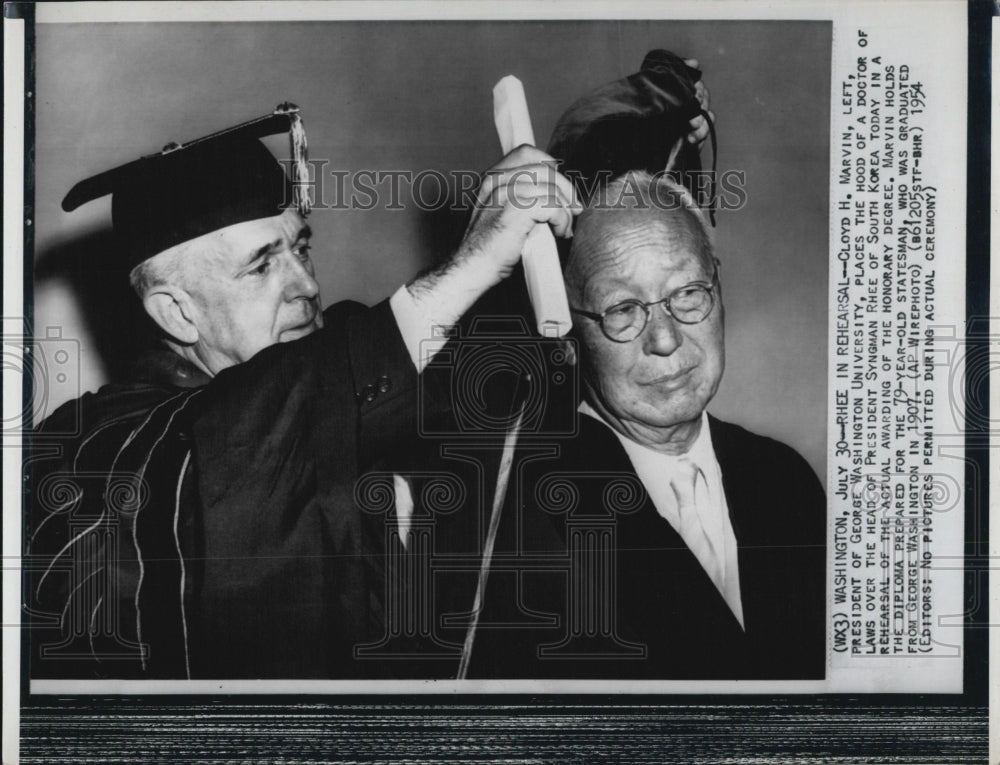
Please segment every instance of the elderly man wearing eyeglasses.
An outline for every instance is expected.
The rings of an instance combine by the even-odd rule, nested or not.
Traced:
[[[712,417],[707,411],[724,371],[724,312],[720,267],[703,213],[687,190],[665,177],[634,171],[611,182],[579,217],[565,274],[576,340],[566,347],[579,366],[582,396],[578,434],[560,442],[554,456],[539,454],[523,461],[513,475],[489,585],[485,590],[469,677],[510,677],[674,679],[819,679],[825,668],[825,497],[820,482],[804,459],[789,446]]]

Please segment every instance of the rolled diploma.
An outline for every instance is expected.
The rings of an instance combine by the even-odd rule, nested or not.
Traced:
[[[555,239],[547,224],[539,224],[529,233],[522,251],[522,259],[529,296],[534,310],[539,334],[548,337],[561,337],[571,329],[571,319]],[[518,78],[508,75],[500,80],[493,89],[495,122],[504,155],[523,144],[535,144],[523,86]]]

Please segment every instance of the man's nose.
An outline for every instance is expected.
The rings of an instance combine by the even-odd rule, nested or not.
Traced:
[[[284,267],[286,276],[284,293],[286,300],[290,301],[302,298],[311,300],[319,294],[319,285],[315,279],[313,269],[310,261],[303,261],[293,254],[288,253]]]
[[[684,337],[678,322],[666,312],[662,304],[651,306],[651,314],[643,336],[646,354],[669,355],[676,351],[683,343]]]

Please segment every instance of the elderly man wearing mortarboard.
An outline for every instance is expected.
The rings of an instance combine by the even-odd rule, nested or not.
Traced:
[[[638,73],[600,89],[571,106],[558,123],[549,149],[589,202],[577,223],[564,268],[576,344],[566,346],[582,372],[579,432],[558,440],[550,458],[532,440],[512,473],[488,579],[476,635],[465,639],[469,677],[684,679],[823,678],[825,662],[825,495],[807,462],[790,447],[707,414],[724,370],[724,317],[720,268],[706,216],[691,192],[658,170],[697,171],[698,153],[687,151],[682,126],[698,110],[691,73],[672,53],[652,51]],[[686,178],[695,192],[701,189],[696,176]]]
[[[111,385],[60,408],[34,432],[28,554],[32,572],[27,600],[31,678],[357,677],[373,669],[354,660],[353,646],[379,635],[383,566],[372,545],[353,495],[356,477],[414,428],[418,346],[432,325],[453,324],[479,295],[511,273],[527,233],[540,221],[565,237],[579,208],[570,183],[541,164],[550,158],[539,150],[521,146],[493,168],[479,195],[496,203],[477,207],[462,244],[446,264],[418,278],[372,309],[341,303],[323,311],[309,253],[308,202],[258,138],[290,129],[297,172],[303,170],[305,141],[297,109],[284,104],[274,114],[109,171],[76,185],[63,203],[66,210],[111,193],[113,225],[144,308],[162,332],[162,346],[129,383]],[[62,437],[76,420],[81,426],[75,438]]]

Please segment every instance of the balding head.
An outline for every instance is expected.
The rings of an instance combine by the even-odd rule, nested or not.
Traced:
[[[714,247],[710,229],[701,210],[686,189],[664,175],[652,176],[644,172],[632,172],[612,181],[598,193],[574,224],[574,236],[565,272],[567,287],[572,293],[594,268],[599,268],[605,259],[624,256],[627,248],[615,246],[615,240],[620,240],[624,232],[648,226],[665,245],[680,247],[700,254],[709,272],[713,269]]]

